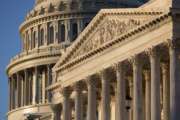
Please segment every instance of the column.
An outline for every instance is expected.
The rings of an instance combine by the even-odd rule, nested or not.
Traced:
[[[62,92],[63,96],[63,120],[70,120],[71,116],[70,105],[70,98],[69,100],[70,92],[68,89],[68,88],[64,88]]]
[[[27,105],[28,103],[28,71],[26,70],[24,70],[24,105]]]
[[[160,115],[161,117],[160,102],[160,59],[157,53],[158,53],[157,48],[154,48],[150,50],[150,62],[151,66],[150,64],[151,68],[151,120],[159,120],[161,119]]]
[[[96,120],[97,119],[96,112],[97,103],[96,102],[96,90],[95,83],[91,77],[88,77],[86,81],[87,81],[88,96],[88,100],[87,113],[87,120]]]
[[[8,87],[9,91],[8,89],[9,95],[9,112],[11,109],[11,96],[12,98],[11,93],[11,79],[9,77],[8,83]]]
[[[48,85],[51,85],[52,83],[52,76],[51,65],[47,65],[47,73]]]
[[[19,73],[16,74],[17,78],[17,107],[20,107],[21,103],[21,84],[20,77]]]
[[[82,106],[83,108],[82,104],[83,102],[82,98],[82,94],[81,90],[82,92],[81,87],[82,87],[80,83],[79,82],[75,84],[75,120],[83,120],[83,115]]]
[[[32,100],[32,104],[36,104],[37,101],[39,101],[37,95],[37,85],[38,73],[38,69],[39,68],[35,67],[33,77],[33,83],[32,88],[33,86],[32,93],[33,93],[32,96],[33,97]]]
[[[33,98],[33,90],[32,92],[33,88],[33,74],[31,70],[28,76],[27,86],[28,90],[28,96],[27,97],[28,101],[28,105],[30,105],[34,102],[32,102]]]
[[[151,111],[151,89],[150,74],[150,70],[144,70],[143,73],[144,73],[145,87],[145,120],[151,120],[151,113],[150,115]]]
[[[179,114],[180,108],[180,89],[179,91],[180,85],[180,69],[179,52],[180,50],[178,44],[176,42],[178,41],[172,40],[174,41],[169,41],[171,42],[170,45],[169,54],[170,52],[170,120],[180,120],[180,112]]]
[[[24,81],[22,76],[21,78],[21,106],[25,105],[24,104]]]
[[[71,28],[71,24],[70,20],[66,20],[68,21],[65,21],[65,26],[66,30],[65,31],[66,37],[65,41],[66,43],[70,43],[71,41],[72,35],[71,31],[72,33]]]
[[[44,42],[46,46],[48,42],[47,43],[48,37],[48,26],[46,22],[44,25],[43,23],[44,29],[44,39],[45,41]]]
[[[78,34],[80,34],[83,30],[83,21],[84,20],[80,19],[78,21]]]
[[[126,94],[125,90],[126,92],[125,86],[124,71],[122,67],[122,63],[120,63],[116,65],[116,71],[117,87],[117,97],[116,95],[117,99],[116,97],[117,107],[117,113],[116,118],[117,116],[116,120],[126,120],[126,115],[125,117],[126,110],[125,112],[126,105],[125,107],[126,103]]]
[[[130,74],[129,76],[128,74],[127,79],[129,82],[129,90],[130,94],[129,92],[131,100],[130,105],[129,116],[130,114],[129,119],[129,120],[133,120],[133,78]]]
[[[143,108],[142,103],[142,68],[139,58],[139,56],[135,56],[133,59],[133,81],[134,91],[133,96],[134,94],[133,107],[134,109],[132,110],[134,110],[133,117],[134,119],[132,120],[141,120],[143,119],[142,110],[143,110],[142,106]]]
[[[110,82],[108,78],[108,72],[107,70],[103,70],[103,72],[102,70],[100,74],[101,74],[102,89],[102,93],[100,94],[102,94],[101,98],[102,102],[102,120],[110,120],[110,98],[111,100],[110,91],[110,85],[109,81]]]
[[[16,76],[15,78],[15,90],[14,88],[15,94],[15,108],[18,108],[18,81]]]
[[[46,96],[46,87],[45,74],[45,70],[43,70],[42,75],[42,103],[45,103],[46,101],[45,94]]]
[[[54,36],[55,44],[58,44],[58,21],[54,21],[53,25],[54,23]]]
[[[161,64],[162,72],[163,87],[163,120],[170,120],[169,114],[170,112],[170,88],[169,73],[169,68],[167,63],[163,63]]]
[[[12,94],[12,109],[16,108],[15,107],[15,80],[12,74],[12,92],[11,90]]]
[[[38,27],[36,27],[38,26],[34,27],[34,31],[36,32],[35,37],[34,43],[35,41],[34,45],[35,43],[35,48],[38,48],[39,47],[39,43],[38,39],[39,41],[38,34],[39,34],[38,31]]]
[[[61,120],[61,115],[62,109],[60,105],[61,104],[57,104],[55,105],[51,105],[53,112],[53,119],[51,120]]]

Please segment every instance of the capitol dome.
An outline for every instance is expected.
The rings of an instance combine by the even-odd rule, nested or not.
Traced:
[[[52,68],[66,51],[66,48],[70,46],[74,42],[78,36],[84,29],[100,9],[105,8],[130,7],[139,5],[139,3],[133,3],[129,4],[128,2],[125,4],[120,1],[114,0],[109,0],[105,1],[99,0],[36,0],[33,9],[29,12],[27,14],[24,21],[19,28],[21,38],[21,42],[22,46],[20,54],[19,54],[12,58],[7,68],[7,72],[10,82],[9,81],[10,91],[10,102],[9,111],[7,115],[9,120],[14,120],[15,117],[18,120],[23,120],[29,117],[39,116],[43,117],[46,116],[51,117],[52,113],[51,104],[51,94],[47,92],[45,88],[51,85],[54,81],[52,73]]]

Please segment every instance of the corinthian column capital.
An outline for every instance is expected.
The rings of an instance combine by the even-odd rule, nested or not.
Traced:
[[[145,80],[150,80],[150,74],[151,76],[150,71],[151,70],[146,70],[148,69],[144,70],[143,71],[143,72]]]
[[[180,49],[180,41],[179,43],[180,38],[175,38],[177,39],[170,39],[166,40],[165,44],[171,49]]]
[[[61,92],[61,94],[65,97],[69,97],[71,93],[71,90],[67,87],[63,88],[62,88],[60,92]]]
[[[147,49],[146,48],[145,53],[150,57],[156,57],[160,55],[159,50],[160,52],[159,47],[152,47]]]

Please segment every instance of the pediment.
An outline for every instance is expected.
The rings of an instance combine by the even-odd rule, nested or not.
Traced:
[[[98,48],[120,36],[127,33],[132,30],[156,18],[162,14],[162,12],[144,11],[137,8],[138,9],[121,9],[107,10],[103,10],[99,12],[97,16],[93,19],[85,30],[81,33],[73,44],[73,45],[69,47],[67,51],[61,58],[57,64],[56,64],[54,69],[59,68],[57,67],[63,66],[84,55]]]

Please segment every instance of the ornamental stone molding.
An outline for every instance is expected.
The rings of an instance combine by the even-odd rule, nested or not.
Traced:
[[[58,62],[54,68],[54,69],[58,68],[59,69],[63,68],[68,65],[71,66],[71,65],[67,63],[71,63],[78,59],[79,59],[86,55],[89,56],[94,51],[98,52],[97,53],[107,47],[109,47],[116,42],[118,38],[125,39],[143,30],[143,32],[147,29],[151,28],[151,26],[152,26],[158,22],[159,22],[165,18],[168,18],[168,12],[162,13],[164,12],[159,11],[159,12],[142,11],[141,9],[134,9],[123,10],[121,9],[120,11],[116,10],[112,10],[107,12],[107,10],[104,10],[100,11],[98,15],[92,20],[91,25],[88,26],[85,30],[77,39],[75,43],[68,50],[66,55],[61,57],[63,58]],[[115,32],[113,31],[118,30]],[[133,15],[133,20],[132,18]]]

